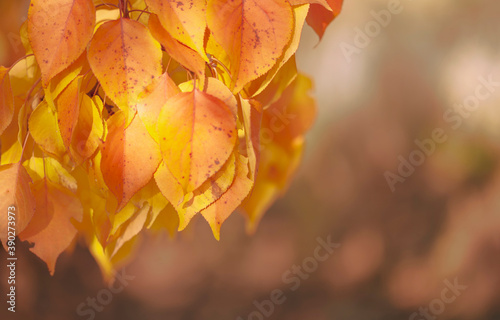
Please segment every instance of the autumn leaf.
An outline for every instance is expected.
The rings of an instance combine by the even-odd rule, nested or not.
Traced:
[[[264,91],[271,82],[276,81],[282,84],[283,88],[288,86],[287,80],[289,80],[289,77],[283,77],[284,73],[282,72],[279,77],[277,76],[281,69],[285,67],[292,68],[288,70],[290,73],[294,71],[295,63],[289,61],[295,58],[295,54],[299,46],[303,28],[309,9],[310,5],[301,5],[293,8],[294,12],[294,20],[295,18],[294,28],[291,40],[285,48],[283,54],[275,65],[264,76],[252,81],[248,88],[247,92],[253,97]],[[280,90],[275,92],[278,96],[281,94]]]
[[[209,224],[216,239],[220,240],[220,229],[223,223],[242,202],[252,189],[254,181],[248,178],[248,174],[249,170],[248,166],[248,162],[246,158],[240,155],[236,162],[236,176],[232,184],[224,194],[216,201],[200,212],[202,214]]]
[[[124,207],[125,205],[136,192],[147,184],[151,179],[161,160],[160,150],[158,146],[148,133],[140,118],[136,116],[127,128],[126,123],[126,117],[123,112],[119,112],[108,119],[108,124],[109,132],[105,141],[102,147],[102,153],[101,168],[104,179],[109,188],[118,201],[118,210]]]
[[[84,97],[80,91],[82,77],[77,77],[63,90],[61,94],[56,100],[56,105],[58,117],[58,124],[65,147],[69,149],[75,127],[77,124],[81,101]]]
[[[193,191],[221,168],[229,157],[234,147],[237,137],[235,116],[224,102],[215,97],[195,89],[191,92],[180,93],[167,101],[160,114],[157,127],[164,162],[185,192]]]
[[[20,39],[27,55],[9,67],[0,67],[0,209],[16,205],[17,231],[21,239],[35,244],[30,250],[44,261],[53,275],[58,256],[78,237],[85,241],[107,280],[112,280],[113,270],[125,264],[147,229],[156,234],[165,229],[171,234],[184,229],[198,212],[205,217],[218,241],[224,221],[236,210],[241,209],[248,218],[247,228],[252,232],[265,212],[286,190],[300,162],[304,146],[304,134],[311,126],[316,115],[314,101],[309,93],[313,86],[309,78],[298,74],[295,59],[305,21],[322,37],[326,27],[340,11],[343,0],[141,0],[137,1],[61,0],[31,0],[27,21],[21,26]],[[0,217],[0,240],[5,245],[8,216]]]
[[[74,131],[71,142],[70,151],[72,157],[77,164],[79,164],[88,158],[91,157],[101,144],[105,133],[105,127],[101,118],[98,104],[102,103],[99,97],[92,99],[88,95],[83,95],[79,108],[79,112],[76,125]]]
[[[14,163],[0,166],[0,209],[4,211],[0,216],[0,240],[4,246],[7,240],[8,222],[8,216],[7,211],[11,211],[15,213],[15,236],[25,229],[29,223],[34,213],[35,204],[35,200],[30,188],[31,179],[26,170],[20,163]],[[8,208],[14,206],[14,211]]]
[[[9,75],[9,69],[8,69],[0,65],[0,128],[0,136],[4,131],[8,127],[12,120],[14,115],[14,100],[13,93],[11,87]]]
[[[168,99],[181,92],[180,90],[166,72],[158,79],[158,81],[153,83],[148,87],[145,90],[139,97],[140,100],[136,106],[134,106],[137,110],[139,116],[148,130],[148,132],[156,142],[159,142],[156,126],[157,128],[157,122],[161,109]]]
[[[168,31],[163,28],[157,15],[151,14],[150,16],[148,25],[151,32],[155,39],[161,43],[170,56],[176,60],[186,68],[202,77],[204,76],[205,70],[205,61],[199,53],[191,48],[181,43],[170,35]]]
[[[30,7],[28,13],[28,33],[29,39],[42,74],[42,81],[46,86],[53,77],[73,63],[85,49],[93,34],[95,21],[95,8],[91,0],[31,0]]]
[[[151,11],[157,15],[159,21],[168,34],[174,39],[197,51],[201,56],[206,58],[204,47],[204,41],[206,25],[205,13],[206,9],[206,0],[146,0],[147,5],[151,8]]]
[[[29,119],[28,125],[31,135],[39,147],[47,153],[52,155],[60,160],[66,153],[66,149],[59,127],[57,112],[50,107],[46,101],[42,101],[32,113]]]
[[[36,182],[33,187],[33,191],[36,201],[36,209],[30,224],[19,236],[21,240],[34,243],[34,247],[29,249],[46,263],[52,275],[55,270],[55,265],[58,257],[70,244],[77,234],[77,230],[73,225],[72,220],[81,221],[83,212],[81,203],[77,197],[72,193],[47,179],[43,179]]]
[[[332,10],[328,2],[328,0],[288,0],[291,5],[293,6],[297,6],[307,4],[316,4],[321,5],[327,9],[331,11]]]
[[[236,170],[236,162],[237,152],[233,152],[222,168],[213,176],[209,178],[198,188],[192,192],[184,194],[182,187],[175,179],[166,166],[162,165],[155,174],[155,180],[160,190],[170,202],[178,213],[179,219],[179,231],[183,230],[197,213],[206,208],[219,199],[228,189],[232,185],[235,178]]]
[[[231,64],[230,68],[233,79],[232,88],[233,92],[238,92],[249,82],[259,77],[272,68],[282,54],[285,47],[291,39],[293,27],[293,11],[287,0],[237,0],[233,1],[219,0],[208,0],[207,11],[207,23],[216,41],[220,43],[230,58]]]
[[[306,21],[313,29],[318,35],[320,39],[323,37],[325,31],[328,26],[340,13],[343,4],[343,0],[327,0],[331,9],[331,10],[326,9],[325,7],[319,4],[311,4],[311,5]]]
[[[99,27],[91,41],[88,50],[88,58],[91,68],[107,95],[120,109],[128,110],[129,106],[135,105],[138,101],[138,96],[157,78],[162,74],[161,61],[162,55],[160,45],[151,35],[147,28],[138,22],[126,18],[122,18],[117,20],[104,23]]]

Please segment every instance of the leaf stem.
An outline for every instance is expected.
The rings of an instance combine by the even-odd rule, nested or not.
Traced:
[[[27,55],[26,55],[20,58],[13,63],[8,69],[9,71],[18,63],[24,59],[30,56],[34,56],[34,54],[32,53]]]

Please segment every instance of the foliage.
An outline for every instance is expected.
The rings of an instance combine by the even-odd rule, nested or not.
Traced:
[[[253,230],[266,209],[285,189],[299,162],[304,143],[303,135],[312,123],[315,112],[314,101],[307,95],[313,84],[306,76],[297,73],[294,54],[298,46],[303,25],[307,21],[321,37],[326,27],[340,11],[342,0],[148,0],[104,2],[100,0],[32,0],[26,21],[20,32],[27,55],[9,68],[0,67],[0,132],[1,146],[0,187],[2,214],[0,218],[0,241],[5,245],[7,238],[7,207],[15,205],[17,209],[16,231],[20,239],[33,243],[32,251],[46,262],[52,274],[58,255],[69,247],[78,234],[84,239],[106,275],[128,256],[142,229],[175,231],[184,229],[198,212],[208,221],[215,237],[219,239],[221,225],[237,207],[248,217],[249,230]]]

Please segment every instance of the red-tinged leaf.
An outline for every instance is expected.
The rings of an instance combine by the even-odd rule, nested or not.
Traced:
[[[67,190],[45,179],[39,181],[33,186],[33,190],[36,200],[36,208],[34,216],[26,230],[19,235],[21,240],[34,243],[34,247],[29,249],[46,263],[51,274],[54,273],[57,259],[62,252],[69,246],[77,234],[77,229],[72,225],[72,220],[81,221],[83,214],[82,206],[78,198],[73,194]]]
[[[55,102],[58,114],[58,124],[65,147],[69,149],[75,127],[77,123],[81,101],[83,97],[82,93],[80,91],[82,77],[77,77],[63,90]]]
[[[8,223],[9,219],[8,211],[14,212],[15,222],[14,228],[16,235],[23,231],[26,228],[33,216],[35,207],[35,199],[30,189],[31,180],[25,168],[19,163],[0,166],[0,210],[2,210],[2,214],[0,214],[0,241],[5,245],[7,238],[8,226],[14,226]],[[10,207],[15,207],[12,211]]]
[[[147,4],[153,13],[157,15],[164,29],[175,39],[193,49],[203,56],[205,56],[204,45],[204,41],[206,26],[206,20],[205,16],[206,6],[206,0],[146,0]]]
[[[215,173],[220,170],[232,152],[237,138],[236,121],[235,116],[231,110],[224,102],[217,98],[196,89],[191,92],[181,93],[169,99],[161,111],[157,126],[163,158],[165,163],[175,178],[182,186],[185,193],[194,190]]]
[[[236,162],[236,176],[233,182],[227,191],[216,201],[200,212],[202,214],[209,224],[216,239],[220,240],[220,229],[223,223],[242,202],[246,198],[253,186],[253,181],[248,178],[249,169],[248,166],[248,159],[240,155]]]
[[[327,10],[324,6],[317,4],[311,4],[308,15],[306,21],[313,29],[318,35],[320,39],[323,37],[325,31],[328,26],[340,13],[343,4],[343,0],[327,0],[332,10]]]
[[[161,160],[161,156],[158,144],[152,138],[148,133],[140,118],[136,116],[127,128],[126,123],[127,122],[126,115],[122,112],[118,112],[108,119],[108,127],[109,131],[105,142],[102,147],[102,153],[101,168],[104,179],[108,187],[118,200],[118,210],[124,207],[133,195],[150,181]]]
[[[330,7],[330,3],[329,5],[328,0],[288,0],[291,5],[293,6],[297,6],[307,4],[317,4],[322,6],[331,11],[333,9]]]
[[[181,43],[175,39],[164,29],[157,15],[151,14],[148,25],[152,35],[161,43],[169,55],[187,69],[203,77],[205,72],[205,62],[200,54],[191,48]]]
[[[292,9],[287,0],[236,0],[232,1],[220,0],[208,0],[207,17],[208,26],[216,41],[220,43],[229,56],[231,61],[230,71],[233,79],[232,92],[238,92],[249,82],[264,74],[272,68],[282,54],[292,35],[294,17]]]
[[[10,81],[9,74],[9,69],[8,69],[0,65],[0,136],[4,131],[8,127],[12,120],[14,115],[14,99]]]
[[[42,73],[42,81],[45,86],[57,74],[72,64],[84,51],[93,34],[96,14],[92,0],[31,0],[30,7],[28,13],[28,36],[36,58]]]
[[[160,45],[152,36],[146,27],[140,23],[126,18],[122,18],[114,21],[109,21],[101,25],[96,32],[88,48],[88,59],[92,70],[109,98],[121,109],[126,110],[138,102],[138,96],[157,78],[162,74],[161,60],[162,54]]]
[[[148,131],[155,141],[159,142],[156,128],[157,122],[161,109],[168,99],[181,92],[180,90],[166,72],[161,77],[141,94],[139,103],[135,107],[141,120],[142,120]]]

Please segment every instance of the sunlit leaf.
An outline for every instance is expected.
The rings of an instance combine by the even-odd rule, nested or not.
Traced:
[[[214,37],[222,46],[229,56],[231,61],[230,69],[233,79],[233,92],[238,92],[250,81],[255,79],[271,69],[282,54],[285,47],[289,42],[292,36],[293,24],[293,11],[287,0],[236,0],[232,1],[220,0],[208,0],[207,17],[208,26]]]
[[[152,35],[161,43],[170,56],[176,60],[187,69],[201,76],[203,76],[205,72],[205,62],[202,57],[198,52],[174,39],[163,27],[160,23],[158,16],[151,14],[148,25]]]
[[[133,195],[150,181],[161,160],[161,155],[158,145],[150,136],[140,118],[136,116],[132,121],[128,127],[126,127],[126,117],[121,111],[112,116],[108,121],[108,125],[109,131],[105,142],[102,147],[102,153],[101,168],[104,179],[109,188],[118,200],[118,209],[123,208]]]
[[[47,84],[57,74],[70,65],[76,60],[85,49],[93,34],[95,21],[95,8],[91,0],[31,0],[30,7],[28,13],[28,33],[30,42],[34,53],[42,72],[42,83]]]
[[[169,99],[161,111],[157,126],[164,163],[170,170],[172,174],[186,192],[194,190],[221,168],[230,156],[236,141],[237,136],[235,116],[227,105],[222,101],[210,95],[196,89],[191,92],[181,93]]]
[[[181,1],[175,0],[146,0],[147,5],[151,8],[151,11],[157,15],[161,24],[168,33],[175,39],[193,49],[203,56],[205,56],[204,49],[204,41],[206,25],[205,13],[206,9],[206,0],[185,0]]]
[[[146,27],[138,22],[125,18],[104,23],[97,30],[88,48],[88,59],[93,72],[109,98],[121,109],[128,110],[129,106],[134,105],[138,102],[138,96],[158,77],[162,74],[161,61],[162,55],[160,45],[151,35]]]

